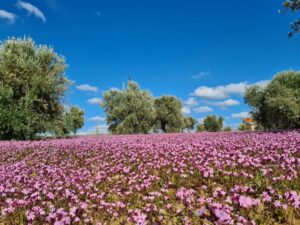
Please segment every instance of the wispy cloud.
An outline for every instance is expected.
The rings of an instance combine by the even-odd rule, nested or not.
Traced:
[[[198,118],[197,121],[198,123],[202,124],[203,123],[205,118]]]
[[[214,87],[202,86],[198,87],[191,95],[199,97],[205,99],[209,100],[224,99],[228,98],[233,95],[237,95],[242,96],[247,88],[253,85],[265,86],[270,82],[267,80],[262,80],[264,81],[259,81],[250,85],[248,82],[233,83],[226,85],[222,85]]]
[[[240,118],[241,119],[242,118],[249,117],[249,112],[242,112],[238,113],[235,113],[231,114],[231,117],[234,118]]]
[[[30,3],[22,1],[19,0],[16,5],[19,9],[23,9],[27,11],[30,14],[32,14],[36,16],[36,17],[41,19],[44,23],[46,22],[46,18],[43,12],[38,8]]]
[[[196,108],[195,108],[192,110],[196,113],[200,113],[213,112],[213,109],[211,107],[207,106],[201,106]]]
[[[3,10],[0,9],[0,18],[4,19],[10,22],[10,23],[14,23],[17,17],[16,15],[10,12]]]
[[[90,98],[92,99],[88,99],[87,101],[89,104],[100,105],[102,103],[102,99],[100,98]]]
[[[183,106],[181,110],[183,114],[191,114],[191,108],[186,106]]]
[[[97,87],[89,85],[90,84],[84,84],[76,86],[77,89],[81,91],[90,92],[98,93],[97,92],[99,91]]]
[[[106,118],[104,117],[97,116],[89,118],[90,121],[98,122],[102,122],[106,120]]]
[[[197,100],[193,97],[188,98],[185,102],[184,100],[184,103],[185,105],[190,106],[196,106],[198,104]]]
[[[99,11],[95,11],[95,13],[97,16],[101,16],[101,12]]]
[[[239,101],[231,99],[227,99],[227,100],[215,102],[211,101],[205,101],[204,100],[205,104],[218,107],[225,108],[229,107],[230,106],[239,105],[240,103]]]
[[[205,71],[207,72],[201,72],[192,76],[193,79],[200,79],[206,76],[207,76],[212,72],[208,71]]]

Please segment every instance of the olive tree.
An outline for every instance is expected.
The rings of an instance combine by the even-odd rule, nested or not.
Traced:
[[[107,115],[106,120],[108,125],[108,129],[111,133],[116,134],[129,134],[148,133],[152,128],[155,121],[155,111],[153,102],[153,98],[150,93],[144,90],[141,90],[138,84],[132,81],[128,81],[127,87],[123,90],[110,90],[104,93],[103,98],[102,106]]]
[[[154,105],[156,113],[156,122],[158,126],[163,132],[168,133],[181,132],[182,129],[184,125],[184,119],[181,111],[182,107],[181,101],[177,98],[174,96],[163,96],[154,100]]]
[[[28,139],[35,138],[37,134],[47,132],[52,125],[54,123],[61,118],[63,111],[62,101],[70,83],[64,73],[67,66],[63,57],[59,55],[51,48],[44,45],[36,45],[32,39],[28,38],[16,39],[14,37],[0,43],[0,139]]]
[[[222,131],[223,125],[224,120],[223,117],[217,117],[214,115],[210,116],[208,116],[203,120],[203,124],[199,124],[197,127],[197,131],[199,132],[203,131],[214,132]]]
[[[183,129],[187,129],[188,133],[189,132],[195,129],[196,123],[197,125],[197,120],[192,117],[188,116],[189,117],[184,117],[183,120]]]
[[[70,106],[72,107],[68,108],[64,114],[63,119],[64,123],[64,133],[67,134],[73,133],[74,135],[76,134],[78,129],[82,128],[84,125],[84,111],[75,106]]]
[[[247,104],[252,108],[251,114],[259,126],[263,127],[265,129],[277,130],[282,129],[287,129],[300,128],[300,72],[290,71],[277,74],[273,79],[266,87],[254,86],[251,87],[246,90],[244,99]]]

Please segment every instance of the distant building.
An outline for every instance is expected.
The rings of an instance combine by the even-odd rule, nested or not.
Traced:
[[[255,131],[256,127],[256,125],[255,121],[251,118],[245,118],[241,119],[243,120],[243,125],[245,128],[245,130]]]

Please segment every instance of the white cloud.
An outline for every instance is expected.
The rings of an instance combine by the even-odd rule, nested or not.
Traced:
[[[14,23],[17,17],[16,15],[7,11],[3,10],[0,9],[0,18],[8,20],[10,23]]]
[[[223,108],[229,107],[230,106],[239,105],[240,103],[239,101],[231,99],[227,99],[227,100],[217,102],[205,101],[205,104],[212,105],[210,106],[215,106]]]
[[[217,105],[218,106],[222,107],[226,107],[231,106],[238,105],[240,104],[239,101],[231,99],[228,99],[222,102],[218,102]]]
[[[205,118],[199,118],[197,119],[198,123],[202,124],[203,123]]]
[[[38,8],[30,3],[22,1],[19,0],[16,5],[19,9],[25,9],[29,14],[33,14],[38,18],[40,18],[45,24],[46,20],[46,17],[45,17],[43,12]]]
[[[211,107],[207,106],[202,106],[200,107],[195,108],[192,110],[196,113],[201,113],[212,112],[213,110]]]
[[[181,111],[182,111],[183,114],[191,114],[191,109],[189,107],[185,106],[183,106]]]
[[[90,121],[98,122],[102,122],[106,120],[106,118],[104,117],[97,116],[89,118]]]
[[[224,86],[209,87],[205,86],[201,86],[196,89],[192,95],[206,99],[224,99],[230,97],[231,94],[243,95],[244,92],[247,86],[247,84],[246,82],[242,82],[240,83],[234,83]]]
[[[222,85],[214,87],[202,86],[198,87],[191,95],[199,97],[205,99],[210,100],[223,99],[228,98],[232,95],[237,95],[242,96],[247,88],[253,85],[258,85],[262,87],[266,86],[270,81],[268,80],[264,80],[253,83],[254,84],[250,84],[247,82],[233,83],[226,85]]]
[[[102,103],[102,99],[100,98],[92,98],[86,101],[90,104],[100,105]]]
[[[241,119],[242,118],[249,117],[249,115],[250,117],[249,112],[242,112],[238,113],[235,113],[231,114],[232,119],[233,118],[237,118]]]
[[[195,98],[191,97],[189,98],[185,101],[184,102],[185,105],[190,106],[196,106],[198,103]]]
[[[210,73],[210,71],[206,71],[208,72],[201,72],[195,75],[194,74],[192,78],[195,79],[199,79],[209,75]]]
[[[92,92],[96,93],[98,92],[98,88],[90,85],[88,84],[84,84],[76,86],[77,89],[83,91],[88,92]]]

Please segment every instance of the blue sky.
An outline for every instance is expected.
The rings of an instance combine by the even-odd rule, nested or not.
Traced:
[[[200,120],[210,114],[223,115],[226,124],[235,127],[242,121],[238,118],[245,115],[250,110],[243,102],[243,91],[248,85],[269,80],[278,72],[290,69],[299,70],[300,37],[288,38],[289,24],[295,19],[295,15],[281,15],[278,11],[283,0],[246,1],[236,0],[227,1],[219,0],[214,1],[200,0],[117,0],[90,0],[82,1],[60,0],[0,0],[0,41],[10,37],[30,36],[39,44],[51,45],[59,54],[64,55],[69,66],[66,75],[75,82],[67,96],[67,101],[84,109],[86,114],[86,124],[81,132],[90,132],[95,130],[96,120],[104,130],[105,124],[102,120],[106,115],[96,103],[101,99],[103,91],[113,87],[121,88],[129,76],[144,88],[150,90],[156,97],[164,94],[175,95],[183,101],[185,112]]]

